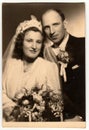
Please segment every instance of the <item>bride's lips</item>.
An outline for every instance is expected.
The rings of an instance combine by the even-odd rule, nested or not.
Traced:
[[[34,54],[37,53],[37,50],[29,50],[30,52]]]

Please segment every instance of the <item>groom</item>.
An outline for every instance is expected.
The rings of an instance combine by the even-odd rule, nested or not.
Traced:
[[[64,120],[66,120],[81,121],[81,120],[85,121],[85,38],[77,38],[69,34],[66,30],[66,22],[64,14],[59,10],[53,9],[48,9],[42,16],[42,21],[44,32],[46,36],[44,53],[44,57],[48,60],[54,62],[58,65],[62,83],[62,87],[64,99],[64,110],[63,112],[64,116]]]

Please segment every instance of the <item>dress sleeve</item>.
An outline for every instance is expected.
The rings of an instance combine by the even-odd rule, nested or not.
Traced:
[[[9,97],[7,93],[8,90],[7,85],[7,79],[9,72],[8,73],[9,63],[8,65],[4,70],[2,76],[2,101],[3,109],[11,106],[14,106],[15,104]]]
[[[61,85],[59,73],[57,65],[54,63],[50,63],[52,64],[48,67],[47,74],[47,84],[50,88],[56,92],[61,91]]]
[[[12,107],[16,105],[15,104],[8,96],[6,92],[5,86],[4,88],[3,86],[2,93],[2,101],[3,109],[8,107]]]
[[[9,65],[8,63],[8,67],[5,68],[3,72],[2,79],[2,104],[3,116],[3,120],[6,121],[8,120],[12,111],[14,106],[16,105],[14,101],[12,101],[12,99],[8,96],[7,91],[8,91],[7,84],[7,79],[9,71],[8,72]]]

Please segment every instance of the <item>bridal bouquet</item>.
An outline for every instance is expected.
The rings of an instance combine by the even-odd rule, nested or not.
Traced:
[[[20,92],[16,94],[14,101],[15,101],[17,105],[14,107],[10,115],[10,117],[12,120],[13,121],[29,121],[27,122],[36,121],[57,121],[55,120],[61,121],[62,119],[63,104],[62,95],[54,92],[54,91],[49,89],[48,87],[48,85],[46,90],[43,89],[44,85],[42,85],[41,88],[36,87],[34,88],[30,91],[26,90],[28,89],[23,88]]]

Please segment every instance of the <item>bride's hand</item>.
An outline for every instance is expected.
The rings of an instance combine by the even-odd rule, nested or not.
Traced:
[[[4,104],[3,109],[3,118],[6,120],[8,120],[13,109],[16,105],[16,103],[12,101],[6,104]]]
[[[7,107],[3,109],[3,117],[4,121],[12,121],[13,119],[13,117],[11,115],[13,108],[14,107]]]
[[[65,119],[64,122],[74,122],[79,121],[83,121],[83,118],[81,116],[77,115],[73,118],[69,119]]]

